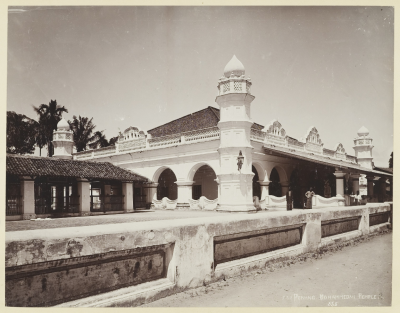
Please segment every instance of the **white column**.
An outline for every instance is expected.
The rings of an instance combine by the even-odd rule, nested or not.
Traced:
[[[356,195],[359,190],[359,182],[360,174],[352,174],[351,177],[352,181],[352,185],[353,193]]]
[[[190,199],[192,199],[192,186],[194,182],[195,181],[176,181],[177,187],[177,209],[188,208],[190,207],[189,200]]]
[[[36,218],[35,209],[35,201],[34,184],[34,180],[29,177],[22,177],[20,180],[21,192],[21,196],[22,200],[21,204],[22,208],[22,218],[25,220]]]
[[[261,196],[260,201],[266,198],[269,194],[269,186],[270,182],[268,181],[257,181],[260,183],[261,191]]]
[[[144,184],[143,185],[144,191],[146,195],[146,204],[153,204],[153,198],[156,193],[157,195],[157,191],[158,183],[146,183]]]
[[[134,201],[133,194],[133,183],[131,182],[122,182],[122,193],[124,196],[124,200],[123,209],[125,213],[132,212],[134,211],[134,207],[133,202]]]
[[[336,197],[342,198],[344,200],[339,200],[338,206],[343,206],[345,205],[344,192],[344,182],[343,180],[346,173],[338,171],[333,174],[336,176]]]
[[[288,192],[290,184],[290,182],[286,181],[285,182],[281,182],[281,188],[282,196],[286,196],[287,191]]]
[[[84,179],[81,179],[77,181],[77,190],[79,198],[79,212],[81,216],[86,216],[90,215],[90,200],[91,202],[90,195],[90,182]]]
[[[367,195],[369,199],[367,200],[370,201],[374,196],[374,187],[373,189],[374,183],[374,176],[366,176],[367,180]]]

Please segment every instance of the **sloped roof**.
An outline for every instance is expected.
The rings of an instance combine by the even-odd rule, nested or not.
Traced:
[[[208,128],[212,127],[216,127],[220,119],[220,110],[210,106],[202,110],[187,115],[175,120],[147,131],[153,138],[158,137],[166,136],[186,132]],[[254,123],[252,128],[259,130],[265,128],[262,125]]]
[[[47,157],[26,156],[7,154],[6,159],[6,173],[8,174],[26,176],[47,176],[70,177],[92,179],[101,179],[127,181],[141,181],[145,182],[149,180],[144,177],[127,170],[114,165],[108,162],[98,162],[60,159]]]

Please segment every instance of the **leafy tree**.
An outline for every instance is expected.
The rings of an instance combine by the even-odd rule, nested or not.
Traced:
[[[103,133],[103,131],[96,131],[93,136],[94,138],[92,143],[89,143],[89,147],[92,149],[94,149],[106,147],[110,145],[106,137]]]
[[[16,113],[12,111],[7,111],[7,147],[6,149],[7,153],[24,154],[32,154],[35,149],[35,145],[38,127],[39,123],[34,120],[29,118],[24,115]]]
[[[110,146],[115,145],[115,144],[118,140],[119,136],[114,136],[116,137],[112,137],[109,141],[109,144]]]
[[[53,131],[57,129],[57,124],[61,119],[64,112],[68,113],[68,111],[63,105],[62,107],[58,105],[56,100],[51,100],[48,105],[42,104],[38,107],[33,106],[34,110],[39,116],[39,121],[40,127],[39,127],[41,134],[37,140],[38,145],[43,145],[47,144],[48,148],[48,156],[52,156],[53,154],[52,137],[53,139]]]
[[[390,156],[389,163],[389,168],[393,168],[393,151]]]
[[[70,127],[73,132],[73,138],[77,152],[85,151],[89,146],[89,144],[93,143],[96,139],[96,137],[93,133],[96,126],[92,122],[93,117],[89,121],[89,118],[79,116],[78,118],[74,115],[72,121],[68,121]]]

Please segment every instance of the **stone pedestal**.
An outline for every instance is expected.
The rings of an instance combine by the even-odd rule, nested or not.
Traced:
[[[34,184],[34,180],[28,177],[22,177],[20,180],[21,194],[22,202],[21,200],[22,212],[22,218],[25,220],[32,219],[36,218],[35,209],[35,201]]]
[[[133,183],[131,182],[123,182],[122,185],[122,193],[124,196],[124,198],[123,209],[125,213],[132,212],[134,211],[134,204],[133,187]]]
[[[189,199],[192,199],[192,186],[194,182],[195,181],[179,181],[175,182],[177,185],[177,204],[176,209],[186,209],[190,208]]]
[[[90,204],[91,200],[90,195],[90,182],[84,179],[81,179],[77,181],[77,190],[79,198],[79,214],[82,216],[86,216],[90,215]]]

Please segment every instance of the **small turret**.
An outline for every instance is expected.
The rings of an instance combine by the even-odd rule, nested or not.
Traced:
[[[358,136],[354,140],[354,145],[353,149],[355,150],[355,155],[357,159],[358,164],[359,164],[363,167],[370,168],[368,169],[373,169],[373,164],[372,159],[373,161],[372,152],[373,147],[372,143],[372,139],[369,135],[369,131],[366,127],[362,126],[357,132]]]
[[[73,133],[70,129],[68,122],[63,118],[62,118],[57,125],[57,129],[53,133],[53,139],[54,153],[53,157],[64,159],[72,159],[73,145],[74,145],[73,138]]]

